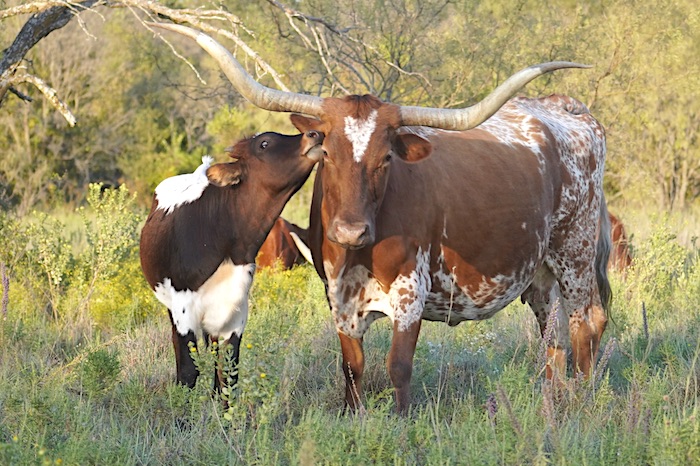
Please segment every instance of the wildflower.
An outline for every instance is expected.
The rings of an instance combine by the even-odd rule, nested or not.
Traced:
[[[252,349],[253,345],[249,343],[246,345],[247,350],[248,349]]]
[[[13,442],[16,442],[14,443],[18,442],[18,436],[16,435],[15,434],[12,438]]]
[[[266,373],[261,373],[260,376],[260,378],[266,378]]]
[[[190,352],[192,353],[196,353],[197,349],[196,347],[192,346],[190,348]]]

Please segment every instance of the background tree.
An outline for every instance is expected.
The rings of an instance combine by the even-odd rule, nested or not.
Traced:
[[[688,210],[698,208],[700,157],[697,138],[700,104],[697,95],[700,66],[695,58],[700,48],[700,15],[690,0],[588,2],[585,6],[569,1],[383,0],[349,1],[311,0],[286,4],[275,0],[251,2],[227,1],[200,5],[190,1],[160,2],[135,0],[76,2],[50,1],[0,3],[0,43],[8,45],[0,62],[0,125],[8,130],[0,133],[0,204],[24,212],[36,206],[81,202],[90,181],[102,181],[115,185],[125,182],[139,190],[142,204],[162,177],[191,169],[205,152],[219,153],[232,140],[264,129],[292,131],[281,115],[256,116],[196,46],[169,36],[154,36],[144,20],[175,21],[204,30],[226,44],[258,79],[269,86],[325,96],[368,92],[400,104],[463,107],[481,98],[513,72],[532,63],[558,59],[594,64],[593,70],[559,72],[534,81],[522,93],[532,96],[555,92],[572,94],[586,103],[607,128],[609,153],[605,186],[612,204],[648,205],[650,201],[660,209]],[[78,126],[70,128],[70,114],[78,117]]]

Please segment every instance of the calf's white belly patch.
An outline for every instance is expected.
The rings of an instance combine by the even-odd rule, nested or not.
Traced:
[[[166,278],[156,286],[154,291],[157,299],[169,309],[178,333],[184,336],[191,331],[198,334],[203,330],[213,337],[228,339],[234,334],[241,336],[247,321],[248,311],[248,295],[255,269],[255,264],[235,265],[228,259],[223,261],[213,275],[197,290],[176,290],[172,285],[170,278]]]

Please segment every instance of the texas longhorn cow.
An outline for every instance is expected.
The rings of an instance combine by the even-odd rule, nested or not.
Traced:
[[[526,82],[556,69],[585,67],[571,62],[553,62],[529,67],[513,75],[482,101],[463,110],[397,106],[371,96],[324,98],[271,90],[254,81],[224,47],[205,34],[181,26],[158,25],[190,37],[214,57],[239,92],[255,105],[273,111],[291,111],[313,115],[321,120],[307,118],[307,126],[324,133],[324,156],[316,176],[310,218],[309,241],[316,269],[324,284],[341,345],[348,407],[358,407],[364,368],[363,335],[375,319],[388,316],[393,322],[393,339],[386,366],[395,389],[396,408],[401,412],[409,406],[413,358],[422,319],[457,324],[465,320],[487,319],[519,296],[531,305],[543,333],[550,313],[562,302],[554,336],[548,349],[547,378],[564,377],[566,369],[566,335],[571,340],[575,369],[590,376],[607,319],[605,311],[611,294],[606,272],[610,238],[607,221],[598,222],[601,214],[607,216],[602,186],[605,157],[605,131],[583,104],[570,97],[555,95],[539,99],[511,98]]]
[[[193,173],[167,178],[156,188],[152,208],[141,233],[140,256],[143,273],[159,301],[169,309],[178,383],[192,388],[199,374],[190,353],[189,343],[196,347],[198,335],[217,343],[220,338],[232,346],[231,365],[238,365],[240,342],[248,317],[248,292],[253,280],[256,254],[288,200],[302,186],[321,157],[322,133],[311,130],[295,136],[266,133],[240,141],[231,148],[229,155],[237,161],[211,165],[211,158],[205,157],[201,166]],[[218,369],[215,379],[216,389],[224,385],[223,373]],[[302,116],[292,115],[292,123]]]

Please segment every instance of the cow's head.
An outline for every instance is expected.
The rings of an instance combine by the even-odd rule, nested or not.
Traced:
[[[431,153],[431,144],[426,140],[413,134],[398,134],[397,130],[401,125],[400,106],[385,103],[372,95],[360,96],[349,96],[341,99],[329,98],[324,100],[321,120],[307,119],[309,129],[313,128],[327,135],[323,144],[324,153],[322,165],[323,175],[320,179],[322,184],[324,217],[328,218],[326,226],[327,238],[347,248],[359,248],[373,243],[375,235],[375,218],[383,199],[391,166],[398,159],[408,162],[420,161]]]
[[[351,96],[341,99],[319,97],[270,89],[256,82],[224,47],[207,35],[180,25],[152,23],[152,25],[177,32],[194,40],[217,61],[229,80],[244,97],[258,107],[273,111],[297,112],[319,117],[319,121],[301,118],[297,120],[302,133],[311,129],[324,133],[323,190],[324,194],[323,221],[329,239],[347,247],[358,248],[373,243],[375,214],[381,204],[392,160],[397,157],[410,162],[425,158],[432,152],[429,142],[413,134],[400,134],[396,131],[402,126],[425,126],[453,130],[466,130],[479,125],[493,114],[523,86],[536,77],[551,71],[564,68],[583,68],[587,66],[568,62],[551,62],[529,67],[518,72],[505,81],[483,100],[472,106],[461,109],[443,109],[402,106],[385,103],[373,96]]]

